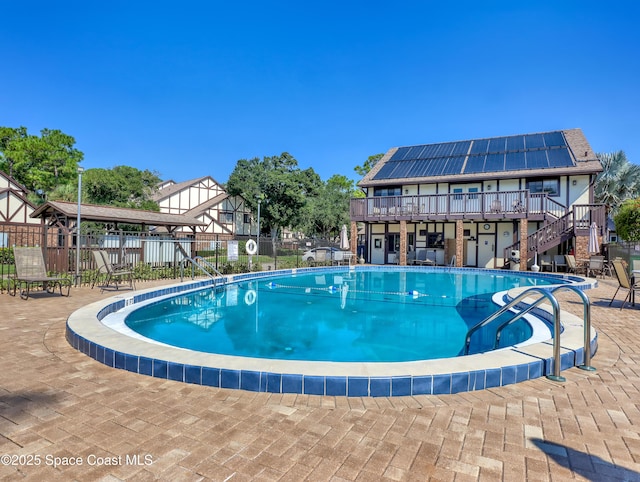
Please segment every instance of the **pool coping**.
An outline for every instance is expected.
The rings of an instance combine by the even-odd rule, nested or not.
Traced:
[[[126,307],[150,300],[216,286],[221,284],[297,273],[344,272],[346,267],[306,268],[243,274],[221,278],[181,282],[164,287],[125,293],[83,307],[71,314],[67,320],[66,337],[71,346],[107,366],[154,377],[215,387],[277,393],[294,393],[333,396],[404,396],[424,394],[449,394],[508,385],[554,373],[553,343],[551,339],[530,345],[509,347],[485,353],[453,358],[407,362],[315,362],[261,359],[203,353],[131,338],[108,327],[99,320]],[[562,310],[561,371],[584,363],[584,331],[582,319]],[[561,278],[573,281],[579,289],[588,289],[597,285],[597,281],[564,274]],[[446,269],[452,272],[478,271],[472,268],[400,267],[407,271],[430,271]],[[597,351],[597,334],[592,328],[589,338],[592,355]],[[399,267],[373,266],[355,266],[348,269],[399,269]],[[526,272],[526,277],[559,278],[555,275]],[[549,316],[550,307],[543,305],[536,311],[538,315]],[[513,298],[523,288],[516,288],[504,293],[506,299]],[[502,270],[480,270],[505,275],[519,274]]]

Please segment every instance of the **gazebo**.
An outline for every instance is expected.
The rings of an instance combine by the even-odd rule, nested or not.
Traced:
[[[195,240],[196,228],[205,224],[194,217],[186,215],[164,213],[135,209],[98,205],[80,204],[80,216],[81,222],[95,222],[108,224],[111,232],[119,231],[119,225],[137,225],[143,228],[142,237],[148,236],[151,231],[166,233],[167,237],[176,238],[178,228],[191,227]],[[43,226],[42,243],[47,261],[50,266],[56,266],[57,271],[68,271],[70,263],[69,251],[74,244],[74,234],[78,234],[78,204],[60,201],[50,201],[38,207],[31,215],[32,218],[40,218]],[[123,253],[119,250],[117,263]],[[81,244],[76,236],[76,245]],[[53,254],[56,259],[50,259]]]

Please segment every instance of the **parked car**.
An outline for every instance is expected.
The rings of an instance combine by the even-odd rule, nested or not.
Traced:
[[[329,261],[342,261],[348,258],[350,252],[341,250],[337,248],[331,247],[319,247],[308,250],[302,254],[302,259],[306,261],[311,262],[318,260],[318,258],[322,259],[322,254],[324,254],[324,260]]]

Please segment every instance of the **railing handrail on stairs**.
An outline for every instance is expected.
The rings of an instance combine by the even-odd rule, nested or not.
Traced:
[[[595,370],[590,364],[591,359],[590,336],[591,329],[590,300],[580,289],[572,286],[562,285],[550,289],[533,287],[526,290],[521,293],[503,307],[468,330],[465,341],[464,355],[468,355],[472,335],[477,331],[507,312],[512,310],[526,298],[537,292],[541,296],[526,308],[516,313],[514,317],[501,324],[496,331],[496,339],[493,349],[497,348],[502,330],[534,309],[547,299],[552,305],[553,326],[554,331],[553,342],[554,374],[546,376],[555,381],[566,381],[560,374],[560,344],[561,322],[559,303],[553,293],[560,291],[571,291],[577,293],[583,302],[584,349],[584,363],[579,368],[591,371]]]
[[[560,218],[553,216],[553,220],[544,224],[543,226],[533,233],[527,236],[527,251],[530,253],[541,253],[580,233],[587,233],[591,222],[595,222],[602,231],[606,221],[606,212],[603,205],[595,204],[586,204],[584,205],[574,205],[573,208]],[[512,250],[520,250],[521,241],[519,240],[504,249],[504,260],[508,259]],[[527,253],[520,253],[521,259],[528,259]]]
[[[201,256],[197,256],[193,258],[187,255],[185,255],[180,263],[180,278],[182,282],[184,278],[184,268],[186,262],[190,262],[192,267],[192,279],[194,275],[193,268],[199,268],[202,272],[213,280],[222,279],[222,284],[224,284],[224,280],[223,276],[214,266]],[[211,269],[212,272],[208,271],[208,269]],[[216,277],[213,273],[215,273]]]

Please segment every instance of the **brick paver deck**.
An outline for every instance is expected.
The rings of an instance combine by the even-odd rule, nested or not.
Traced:
[[[559,384],[543,378],[505,387],[456,395],[383,398],[354,398],[258,393],[210,388],[156,379],[106,367],[69,347],[64,338],[66,317],[78,307],[112,294],[86,288],[73,288],[70,299],[38,293],[27,301],[0,293],[0,476],[5,480],[220,480],[240,481],[259,480],[435,480],[454,481],[640,480],[640,306],[619,310],[620,301],[608,308],[616,283],[607,279],[591,292],[593,325],[599,331],[599,351],[592,360],[597,372],[586,372],[576,368],[562,372],[568,381]],[[563,297],[562,307],[581,315],[581,304],[569,294]]]

